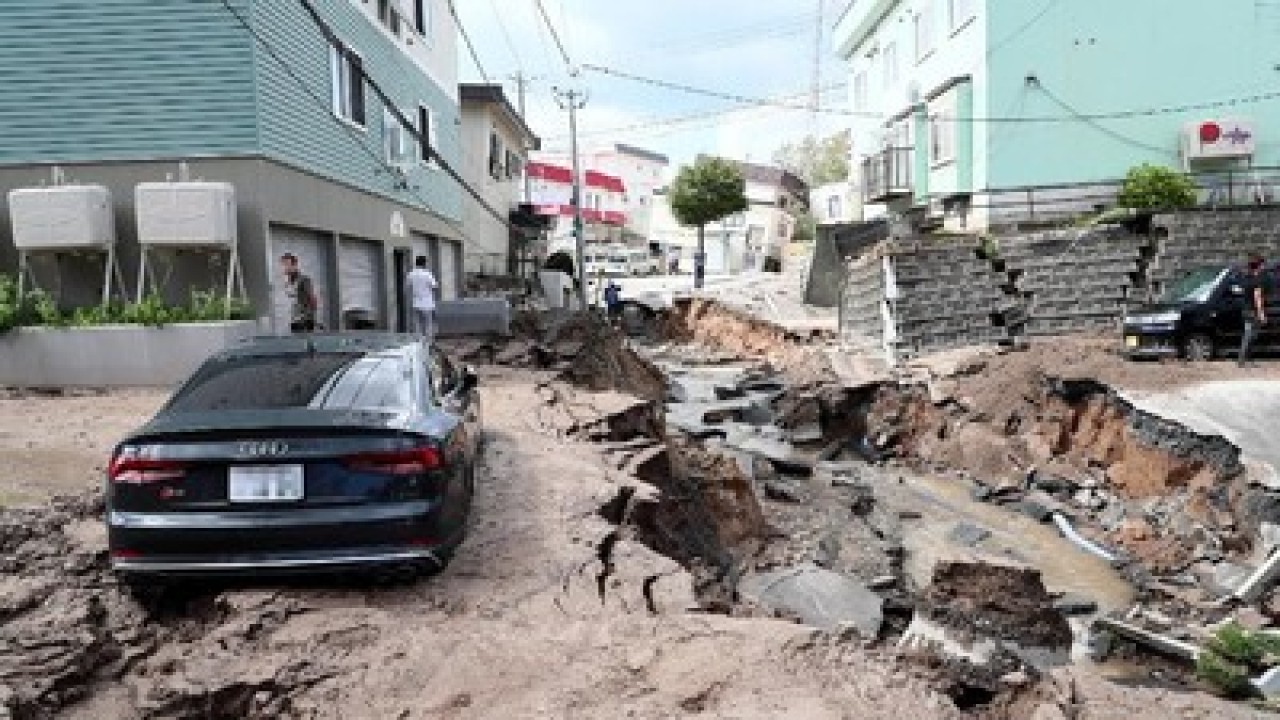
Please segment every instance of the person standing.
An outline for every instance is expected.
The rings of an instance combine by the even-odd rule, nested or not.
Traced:
[[[284,290],[290,306],[290,331],[295,334],[315,332],[318,303],[312,279],[301,271],[297,256],[291,253],[284,253],[280,259],[282,270],[286,281]]]
[[[434,341],[435,327],[435,291],[438,286],[436,279],[427,267],[428,263],[426,256],[418,256],[415,260],[415,268],[409,272],[406,278],[406,288],[411,300],[413,324],[413,332],[428,343]]]
[[[604,299],[607,311],[608,318],[611,325],[616,324],[620,321],[622,308],[621,287],[610,278],[604,290]]]
[[[1239,363],[1241,367],[1249,365],[1248,353],[1253,343],[1256,339],[1261,327],[1267,323],[1262,275],[1265,263],[1264,259],[1258,255],[1252,255],[1249,260],[1246,271],[1241,283],[1241,310],[1243,321],[1243,333],[1239,356]]]

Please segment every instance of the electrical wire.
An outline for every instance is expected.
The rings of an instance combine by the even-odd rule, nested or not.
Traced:
[[[1097,121],[1086,118],[1072,106],[1038,82],[1036,86],[1044,96],[1091,127],[1119,142],[1140,149],[1146,150],[1167,157],[1176,157],[1177,154],[1166,149],[1146,143],[1109,128]]]
[[[331,98],[323,97],[305,81],[269,39],[265,37],[227,0],[213,0],[219,3],[253,38],[312,101],[316,103],[332,121],[345,129],[359,147],[380,166],[394,176],[401,170],[393,166],[367,145],[355,129],[332,113]],[[361,66],[358,70],[360,77],[381,100],[385,108],[429,153],[438,166],[465,190],[488,212],[509,229],[515,229],[508,217],[494,209],[480,193],[474,188],[442,157],[423,132],[401,112],[399,108]],[[301,5],[328,43],[336,47],[347,47],[323,19],[308,0],[298,0]],[[429,208],[433,203],[406,183],[404,189]]]
[[[1064,116],[982,117],[939,116],[939,118],[959,123],[1014,124],[1086,122],[1151,117],[1254,104],[1280,99],[1280,90],[1220,100],[1107,112],[1084,113],[1080,112]],[[810,104],[789,104],[686,85],[639,75],[595,64],[583,64],[582,69],[669,90],[733,101],[738,103],[809,112],[814,110]],[[882,119],[884,114],[819,107],[818,112],[826,114]]]
[[[469,52],[471,58],[485,83],[489,85],[493,84],[489,76],[483,66],[475,47],[460,18],[457,13],[453,0],[448,0],[447,5],[465,45]]]
[[[499,9],[496,0],[489,0],[489,4],[497,22],[501,34],[516,64],[518,70],[523,74],[524,70],[524,64],[515,44],[513,38]]]
[[[565,45],[550,18],[546,10],[542,0],[535,0],[537,9],[557,48],[565,65],[569,71],[570,75],[576,75],[577,72],[571,60]]]

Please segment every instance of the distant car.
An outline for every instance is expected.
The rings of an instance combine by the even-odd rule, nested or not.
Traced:
[[[1243,270],[1227,267],[1207,267],[1192,271],[1171,283],[1159,301],[1136,308],[1125,315],[1123,326],[1126,355],[1135,358],[1181,357],[1189,360],[1202,361],[1237,352],[1243,333],[1242,307],[1245,300],[1241,286]],[[1256,346],[1260,350],[1280,346],[1280,286],[1277,282],[1277,266],[1269,266],[1264,273],[1264,296],[1269,322],[1261,330]]]
[[[135,586],[170,577],[378,569],[404,577],[442,570],[462,542],[473,495],[482,424],[474,374],[453,364],[444,354],[406,335],[348,335],[257,339],[216,354],[197,369],[150,422],[124,439],[115,449],[107,470],[106,516],[111,567]]]

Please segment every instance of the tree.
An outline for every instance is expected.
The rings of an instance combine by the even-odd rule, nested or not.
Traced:
[[[806,137],[798,143],[788,143],[779,148],[773,155],[774,163],[798,176],[811,187],[848,180],[850,176],[850,162],[852,143],[851,130],[845,130],[825,138],[817,138],[811,135]]]
[[[1191,179],[1166,167],[1144,164],[1130,169],[1117,198],[1118,205],[1144,211],[1158,211],[1178,209],[1195,206],[1197,197],[1197,188]]]
[[[795,226],[791,240],[795,243],[812,243],[816,240],[817,230],[817,223],[812,213],[808,209],[803,209],[794,213]]]
[[[695,261],[695,288],[702,288],[705,271],[705,225],[738,212],[745,211],[748,205],[744,178],[738,166],[731,161],[720,158],[703,156],[693,164],[682,167],[672,185],[669,195],[669,200],[673,214],[682,225],[698,228],[698,249]]]

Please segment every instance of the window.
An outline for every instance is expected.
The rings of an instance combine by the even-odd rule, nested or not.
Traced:
[[[840,218],[842,214],[841,199],[839,196],[832,196],[827,199],[828,207],[828,219],[836,219]]]
[[[426,143],[419,142],[419,157],[423,163],[434,166],[435,162],[432,151],[438,148],[436,133],[436,125],[433,111],[425,106],[418,106],[418,127],[421,137],[425,139]]]
[[[346,410],[398,410],[412,407],[412,374],[409,364],[400,356],[347,353],[296,353],[215,358],[205,363],[167,405],[166,410],[174,413],[302,408]]]
[[[916,49],[916,58],[918,62],[923,60],[935,50],[935,40],[933,24],[933,13],[932,8],[926,5],[914,18],[914,26]]]
[[[950,28],[953,32],[961,28],[976,16],[976,0],[948,0]]]
[[[431,29],[431,0],[414,0],[414,26],[416,31],[423,36],[429,36]]]
[[[384,155],[389,164],[400,166],[409,164],[413,155],[411,135],[390,109],[383,109],[383,133]]]
[[[523,171],[523,161],[519,154],[509,149],[506,153],[505,172],[505,177],[509,180],[519,178]]]
[[[364,80],[361,58],[351,49],[338,46],[331,46],[331,71],[333,111],[337,116],[362,127],[366,127]]]
[[[930,156],[931,164],[938,165],[955,161],[955,120],[949,116],[935,114],[930,117]]]
[[[488,159],[489,173],[492,178],[496,180],[501,180],[502,176],[503,150],[501,140],[496,132],[491,132],[489,142],[489,152]]]
[[[395,3],[391,0],[378,0],[378,18],[389,31],[398,37],[400,34],[400,15]]]
[[[898,59],[898,52],[897,43],[893,42],[885,46],[882,57],[884,76],[884,84],[886,88],[891,88],[897,83],[899,78]]]
[[[859,72],[854,76],[853,87],[853,102],[855,110],[862,111],[868,109],[868,98],[867,75],[865,70]]]

